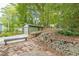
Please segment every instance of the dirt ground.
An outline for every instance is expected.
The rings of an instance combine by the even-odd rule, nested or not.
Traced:
[[[53,52],[53,53],[49,50],[44,47],[46,46],[42,46],[36,43],[34,42],[36,41],[31,40],[27,40],[29,41],[21,42],[17,43],[9,44],[6,46],[0,46],[0,56],[52,56],[56,55],[57,52]],[[57,55],[58,55],[58,54],[57,53]]]
[[[42,31],[43,32],[36,37],[32,37],[32,39],[31,36],[29,36],[30,38],[27,39],[27,41],[19,42],[11,44],[5,45],[7,46],[3,45],[0,45],[0,56],[68,56],[73,55],[74,56],[79,55],[79,37],[78,36],[76,37],[70,36],[66,36],[60,35],[56,33],[54,33],[56,32],[50,29],[46,29]]]

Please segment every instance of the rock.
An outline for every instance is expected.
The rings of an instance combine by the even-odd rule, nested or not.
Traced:
[[[8,49],[9,48],[3,47],[1,49],[0,47],[0,51],[4,51]]]
[[[64,53],[64,55],[79,55],[78,51],[79,53],[79,43],[74,42],[72,43],[73,42],[62,41],[65,39],[57,38],[62,40],[57,40],[54,36],[53,38],[53,34],[51,33],[44,32],[46,33],[42,33],[39,35],[37,40],[40,40],[38,41],[43,42],[47,44],[49,48],[53,49],[57,49],[55,50],[60,51]]]
[[[4,53],[0,52],[0,56],[2,56],[2,54]]]
[[[15,55],[15,52],[12,52],[8,53],[8,56],[12,56]]]
[[[14,48],[10,48],[9,47],[8,52],[14,52],[16,51],[12,49]]]
[[[47,54],[51,56],[53,54],[49,51],[46,51]]]
[[[12,55],[14,56],[19,56],[16,54],[16,53]]]
[[[18,55],[22,53],[23,53],[23,52],[19,50],[15,53]]]
[[[22,50],[23,52],[27,52],[28,50],[28,48],[27,47],[23,47]]]
[[[18,51],[19,48],[16,46],[12,49],[15,51]]]
[[[16,51],[21,50],[23,46],[19,45],[12,48]]]

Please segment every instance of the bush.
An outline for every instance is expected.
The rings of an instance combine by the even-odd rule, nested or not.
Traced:
[[[68,36],[79,36],[79,32],[71,31],[65,30],[61,30],[63,31],[58,31],[58,33]]]

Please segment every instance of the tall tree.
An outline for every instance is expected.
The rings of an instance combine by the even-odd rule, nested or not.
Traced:
[[[28,14],[27,9],[28,8],[26,3],[18,3],[16,6],[17,11],[18,11],[20,23],[21,27],[25,25],[27,22],[27,12]]]
[[[17,12],[16,12],[16,9],[14,5],[11,5],[11,4],[2,9],[3,16],[2,16],[2,21],[5,27],[6,26],[9,29],[7,31],[14,31],[14,28],[16,27],[15,24],[18,24],[15,22],[19,19],[16,20],[16,17],[17,17]],[[7,22],[6,21],[7,21]],[[6,22],[6,23],[5,22]],[[6,25],[7,25],[7,26]]]

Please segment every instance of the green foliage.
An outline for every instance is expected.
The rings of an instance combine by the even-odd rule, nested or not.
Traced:
[[[63,31],[61,31],[62,34],[67,35],[79,35],[79,29],[78,31],[79,27],[79,17],[78,19],[79,15],[79,4],[64,4],[64,5],[66,9],[64,9],[63,16],[62,15],[63,20],[61,20],[61,22],[59,24],[62,28]],[[61,8],[61,10],[62,10],[62,9]]]
[[[36,2],[35,4],[31,3],[30,4],[28,3],[29,4],[23,3],[17,3],[19,4],[10,5],[6,6],[3,10],[4,11],[2,11],[4,15],[1,17],[3,23],[6,27],[10,27],[8,29],[10,30],[7,30],[13,32],[14,30],[14,28],[22,27],[26,24],[42,25],[46,27],[47,27],[51,24],[55,24],[61,27],[62,31],[59,32],[65,35],[78,35],[79,31],[79,4],[72,4],[74,3],[70,4],[62,4],[64,3],[57,4],[41,3],[43,4],[39,3],[37,4]],[[38,21],[41,21],[37,23],[39,24],[36,24],[36,22],[35,18],[38,18]]]
[[[14,5],[9,5],[4,8],[2,10],[3,16],[2,14],[1,21],[3,24],[7,29],[6,31],[14,31],[14,28],[18,27],[18,23],[19,23],[17,16],[17,12],[16,9]]]
[[[65,30],[57,32],[66,36],[79,36],[79,32],[73,32],[68,30]]]
[[[5,36],[11,36],[19,34],[22,34],[22,32],[2,32],[4,33],[0,33],[0,37],[5,37],[3,36],[7,37]]]
[[[19,21],[22,21],[20,22],[21,26],[22,26],[26,25],[24,24],[27,23],[27,4],[23,3],[20,4],[20,3],[16,5],[16,9],[18,13],[19,17]]]

